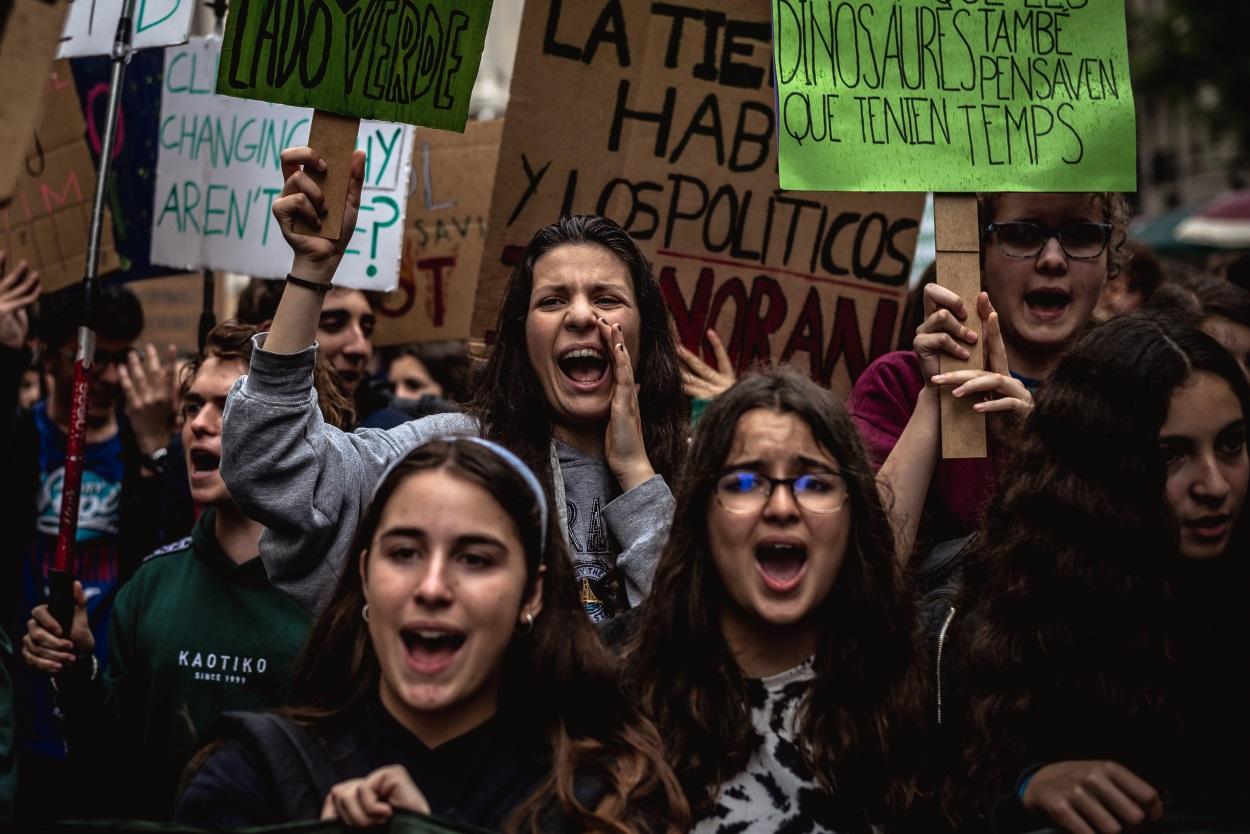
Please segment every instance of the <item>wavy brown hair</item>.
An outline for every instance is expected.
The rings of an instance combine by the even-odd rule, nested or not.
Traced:
[[[538,832],[541,818],[555,810],[582,829],[626,833],[641,830],[685,832],[689,817],[688,807],[669,766],[656,728],[622,692],[618,684],[618,663],[584,614],[555,512],[549,515],[546,554],[540,554],[540,511],[531,489],[497,454],[475,442],[462,440],[435,440],[409,453],[382,481],[358,528],[351,552],[365,559],[387,503],[403,480],[422,471],[445,471],[485,489],[514,519],[525,549],[528,581],[534,583],[543,564],[542,611],[530,633],[515,635],[504,655],[499,710],[512,727],[551,753],[552,775],[509,821],[508,830]],[[333,722],[371,694],[379,684],[380,669],[361,610],[365,601],[361,572],[352,566],[344,570],[332,600],[314,624],[293,672],[288,703],[279,713],[314,730]],[[574,795],[575,779],[598,778],[606,792],[596,808],[585,808]]]
[[[185,396],[204,360],[211,357],[223,360],[237,360],[249,367],[253,350],[253,337],[260,331],[258,326],[228,319],[216,325],[206,336],[203,350],[192,359],[181,371],[179,397]],[[319,408],[326,423],[340,429],[348,430],[355,420],[354,403],[342,391],[332,367],[322,355],[318,354],[313,377],[314,388],[317,392]]]
[[[947,810],[984,812],[996,797],[1010,793],[1024,768],[1042,762],[1090,758],[1149,764],[1183,724],[1174,664],[1185,650],[1178,641],[1190,616],[1177,607],[1178,580],[1194,570],[1179,553],[1178,529],[1166,497],[1166,465],[1157,441],[1175,391],[1199,371],[1214,374],[1229,384],[1245,414],[1250,414],[1250,388],[1234,360],[1211,338],[1194,327],[1157,316],[1136,313],[1099,326],[1070,349],[1039,393],[1034,411],[1022,429],[1013,463],[1004,470],[966,567],[964,589],[955,609],[966,612],[952,637],[966,690],[964,762],[946,793]],[[1242,557],[1247,543],[1244,511],[1226,552]],[[1214,596],[1204,604],[1219,608]],[[1219,560],[1244,565],[1244,559]]]
[[[684,459],[689,429],[689,408],[681,390],[676,349],[659,284],[650,266],[629,234],[609,219],[593,215],[567,216],[535,232],[509,279],[499,311],[496,327],[496,341],[490,358],[475,378],[468,409],[482,422],[484,434],[518,454],[550,489],[551,410],[535,373],[528,353],[525,330],[536,261],[548,252],[564,244],[593,244],[609,250],[626,266],[631,278],[640,318],[640,349],[635,361],[635,378],[640,387],[638,395],[645,447],[654,470],[672,484]]]
[[[744,377],[712,403],[700,418],[677,494],[677,504],[669,539],[660,561],[639,633],[627,648],[627,679],[664,738],[670,760],[693,808],[703,810],[713,801],[721,784],[745,768],[758,743],[751,721],[747,683],[721,631],[720,612],[729,602],[708,544],[707,510],[733,442],[740,418],[750,410],[765,409],[797,415],[836,462],[849,490],[850,537],[833,590],[814,613],[821,625],[814,661],[815,679],[800,705],[798,737],[803,756],[823,789],[873,815],[907,806],[915,783],[904,771],[913,765],[924,697],[915,657],[914,604],[894,558],[893,539],[868,458],[849,416],[829,391],[787,369],[775,368]]]

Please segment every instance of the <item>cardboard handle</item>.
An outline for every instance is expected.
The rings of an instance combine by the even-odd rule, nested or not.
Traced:
[[[938,362],[941,372],[985,368],[981,321],[977,312],[976,299],[981,290],[980,263],[980,237],[976,194],[934,194],[934,210],[937,275],[937,283],[954,292],[963,300],[968,317],[964,324],[979,335],[975,345],[967,346],[971,358],[962,360],[943,354]],[[953,398],[949,389],[944,388],[941,397],[941,434],[943,458],[984,458],[987,454],[986,427],[985,415],[972,410],[973,400]]]
[[[326,213],[320,228],[315,228],[297,219],[294,230],[301,234],[318,236],[331,240],[338,240],[341,236],[343,216],[346,204],[351,159],[355,150],[360,119],[317,109],[314,114],[310,129],[309,146],[328,164],[325,172],[306,168],[306,172],[321,188],[325,198]]]

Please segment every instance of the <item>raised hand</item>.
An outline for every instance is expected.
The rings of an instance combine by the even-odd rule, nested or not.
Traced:
[[[608,425],[606,430],[604,449],[608,463],[623,491],[629,491],[654,476],[655,472],[647,455],[642,428],[637,386],[634,381],[632,362],[626,346],[621,325],[610,323],[601,317],[596,323],[609,349],[614,385]]]
[[[962,360],[970,359],[970,353],[966,345],[974,345],[978,338],[975,332],[963,324],[968,318],[963,301],[953,291],[935,284],[929,284],[924,287],[924,302],[926,318],[917,329],[917,335],[913,342],[913,349],[920,360],[925,379],[929,379],[940,372],[939,358],[943,354]]]
[[[150,455],[157,450],[168,446],[173,428],[175,401],[174,379],[177,355],[176,347],[171,344],[166,347],[166,360],[163,364],[156,347],[149,343],[144,349],[131,352],[126,363],[119,367],[119,377],[125,397],[125,411],[132,425],[139,448],[143,454]]]
[[[351,239],[358,217],[365,166],[365,153],[359,150],[354,153],[351,162],[347,199],[340,236],[336,241],[312,235],[299,234],[294,228],[296,217],[318,228],[326,213],[324,193],[305,171],[311,168],[325,172],[327,164],[309,147],[294,147],[281,152],[281,164],[285,184],[280,197],[273,202],[272,210],[284,237],[295,252],[292,274],[307,280],[329,283]]]
[[[430,808],[426,799],[402,765],[388,765],[372,772],[366,777],[344,781],[332,787],[326,797],[321,814],[321,820],[337,819],[352,827],[368,827],[384,824],[397,809],[429,814]]]
[[[1008,417],[1020,421],[1028,417],[1034,405],[1032,395],[1021,382],[1011,375],[1005,346],[1002,339],[998,315],[993,309],[987,294],[983,292],[978,297],[978,311],[984,322],[983,331],[988,368],[984,370],[962,370],[933,375],[931,379],[934,384],[945,387],[953,387],[952,393],[956,398],[979,397],[982,401],[973,403],[973,410],[991,415],[995,418],[989,421],[989,430],[1001,440],[1011,423],[1000,418]]]
[[[0,299],[0,345],[14,349],[22,349],[29,334],[29,317],[26,308],[37,300],[42,291],[37,271],[30,270],[26,261],[22,260],[10,271],[6,272],[7,257],[5,252],[0,251]]]
[[[702,399],[714,399],[732,386],[736,381],[736,376],[727,351],[715,331],[710,329],[705,333],[715,356],[717,368],[713,368],[696,353],[687,349],[678,339],[677,344],[678,358],[681,364],[681,374],[683,391],[688,397]]]
[[[27,624],[27,631],[22,640],[22,656],[27,665],[39,671],[49,674],[56,674],[75,661],[77,656],[92,652],[96,643],[89,626],[86,608],[86,595],[80,582],[74,581],[74,591],[75,609],[70,639],[65,639],[60,626],[46,604],[35,607]]]

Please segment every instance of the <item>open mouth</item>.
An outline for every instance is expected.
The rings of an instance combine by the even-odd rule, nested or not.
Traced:
[[[561,355],[558,365],[562,373],[577,387],[593,387],[603,380],[607,373],[608,363],[602,350],[592,347],[572,349]]]
[[[1042,320],[1053,320],[1062,316],[1072,301],[1071,294],[1063,289],[1055,288],[1041,288],[1026,293],[1023,297],[1028,312],[1035,318]]]
[[[466,635],[458,632],[439,630],[415,629],[404,629],[401,633],[409,664],[417,672],[423,674],[435,674],[447,668],[466,641]]]
[[[805,573],[807,561],[807,549],[802,544],[785,542],[766,542],[756,548],[756,565],[766,585],[771,589],[778,592],[786,592],[797,586]]]
[[[190,455],[191,469],[193,475],[205,474],[217,471],[220,466],[220,456],[203,450],[191,450]]]
[[[1193,534],[1194,538],[1206,543],[1214,543],[1223,539],[1231,529],[1231,516],[1227,514],[1217,514],[1184,522],[1184,526]]]

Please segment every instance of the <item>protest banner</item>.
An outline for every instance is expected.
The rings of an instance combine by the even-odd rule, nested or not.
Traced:
[[[780,104],[780,179],[783,188],[824,190],[993,191],[1135,191],[1135,122],[1122,0],[1000,0],[971,4],[945,0],[774,0],[777,93]]]
[[[148,49],[132,53],[123,82],[118,115],[118,122],[107,185],[107,204],[112,210],[112,234],[120,266],[128,282],[169,275],[170,268],[154,266],[149,262],[153,222],[161,99],[153,93],[162,83],[164,64],[164,49]],[[112,67],[111,58],[97,56],[70,60],[86,123],[88,147],[99,171],[102,140],[107,114]]]
[[[375,345],[405,344],[413,342],[468,339],[487,225],[493,181],[504,121],[469,122],[463,134],[418,130],[407,210],[398,288],[385,298],[378,312],[378,322],[372,338]]]
[[[45,92],[38,80],[45,77],[52,66],[61,27],[67,13],[69,3],[41,0],[0,0],[0,200],[7,199],[12,193],[18,177],[24,169],[26,157],[34,131],[39,122]]]
[[[402,4],[381,0],[237,0],[228,18],[216,91],[226,95],[316,108],[310,144],[330,166],[326,173],[307,172],[325,190],[327,214],[320,229],[301,229],[333,239],[338,237],[346,191],[346,175],[359,119],[375,119],[461,131],[467,119],[470,94],[479,66],[492,0],[415,0]]]
[[[629,231],[652,262],[683,343],[714,361],[703,334],[712,327],[722,336],[737,369],[768,360],[787,363],[844,393],[871,360],[893,347],[924,195],[793,193],[777,189],[768,0],[730,0],[716,4],[652,3],[647,0],[542,1],[526,4],[498,168],[472,331],[489,343],[506,277],[533,232],[564,214],[592,212],[609,216]]]
[[[938,283],[956,291],[971,310],[979,288],[980,231],[975,199],[942,192],[1013,191],[1131,191],[1136,189],[1135,119],[1122,0],[998,0],[976,4],[929,0],[773,0],[774,66],[780,117],[779,175],[782,187],[827,190],[935,190]],[[942,399],[943,457],[983,457],[986,449],[984,418],[944,389]],[[968,361],[942,356],[942,371],[983,367],[979,349]],[[967,325],[980,335],[979,317],[970,315]]]
[[[198,273],[181,275],[174,275],[133,282],[128,285],[139,299],[144,312],[144,329],[137,342],[141,344],[150,342],[161,348],[168,344],[175,344],[181,356],[190,356],[199,352],[198,337],[201,314],[204,308],[204,277]],[[213,308],[217,322],[225,319],[224,282],[217,282]]]
[[[192,39],[188,44],[166,49],[156,182],[151,263],[186,269],[211,268],[269,278],[283,278],[289,270],[292,256],[269,209],[283,187],[280,152],[288,146],[306,144],[312,113],[307,109],[219,96],[213,91],[221,40],[213,37]],[[414,130],[409,126],[365,121],[358,138],[368,157],[359,221],[335,280],[336,284],[363,289],[391,290],[397,283]]]
[[[24,161],[24,168],[16,183],[11,199],[0,207],[0,248],[8,252],[10,264],[24,258],[39,274],[44,291],[52,291],[80,281],[85,271],[91,207],[97,175],[85,138],[86,128],[68,61],[55,63],[45,85],[37,85],[44,97],[43,116]],[[119,264],[113,241],[110,215],[106,212],[102,239],[101,272],[115,269]]]
[[[64,28],[58,57],[64,58],[111,55],[124,0],[72,0]],[[188,38],[195,8],[195,0],[136,0],[132,47],[140,49],[185,43]]]

